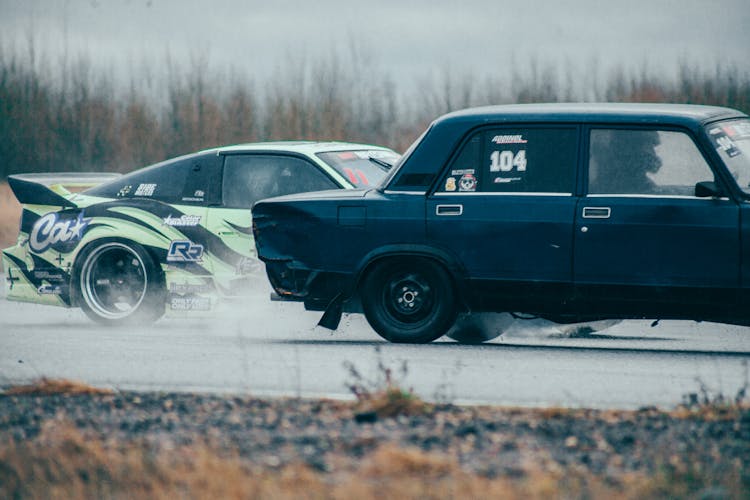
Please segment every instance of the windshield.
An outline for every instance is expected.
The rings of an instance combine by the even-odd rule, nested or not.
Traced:
[[[739,186],[746,194],[750,195],[750,119],[741,119],[712,124],[707,127],[707,131],[715,148]]]
[[[389,169],[386,165],[392,166],[401,157],[394,152],[386,150],[358,150],[356,151],[342,151],[318,153],[317,156],[347,179],[355,187],[367,187],[379,185],[386,175]]]

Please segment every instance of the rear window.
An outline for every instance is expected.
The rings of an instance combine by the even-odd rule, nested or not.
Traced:
[[[389,169],[386,165],[394,165],[400,156],[394,152],[381,150],[359,150],[355,151],[343,151],[319,153],[316,155],[327,164],[332,167],[355,187],[366,187],[379,185],[388,173]]]
[[[220,185],[215,181],[219,178],[222,158],[215,153],[207,153],[198,155],[191,155],[168,160],[152,166],[137,170],[109,182],[84,191],[88,195],[109,198],[148,198],[168,203],[187,204],[196,204],[200,205],[213,202],[218,197]]]

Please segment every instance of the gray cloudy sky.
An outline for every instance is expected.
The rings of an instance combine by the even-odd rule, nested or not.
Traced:
[[[232,66],[260,77],[295,54],[299,57],[324,57],[334,50],[345,53],[353,43],[366,49],[376,68],[409,79],[446,71],[479,75],[501,75],[514,67],[521,72],[531,56],[542,62],[573,66],[581,70],[583,79],[591,61],[597,59],[602,67],[623,66],[631,69],[645,63],[653,71],[667,70],[670,75],[679,60],[711,68],[718,62],[733,64],[744,71],[750,70],[750,0],[516,0],[433,0],[397,1],[319,0],[315,1],[199,0],[0,0],[0,40],[5,44],[21,44],[33,32],[38,47],[48,54],[60,53],[66,46],[73,55],[83,49],[96,61],[122,72],[144,58],[162,62],[167,51],[178,61],[187,61],[191,54],[202,54],[218,67]]]

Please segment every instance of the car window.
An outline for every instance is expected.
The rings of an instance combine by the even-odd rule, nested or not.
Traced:
[[[518,127],[486,130],[474,134],[462,147],[444,177],[437,191],[445,193],[453,192],[462,193],[480,192],[485,193],[572,193],[574,188],[577,151],[577,130],[572,128]]]
[[[715,180],[712,171],[692,139],[685,133],[676,131],[648,130],[595,129],[590,132],[589,171],[588,190],[590,194],[626,194],[694,196],[695,185],[699,182]]]
[[[330,178],[311,163],[302,159],[290,156],[258,155],[228,155],[225,161],[222,189],[224,207],[251,208],[254,203],[262,199],[289,194],[330,189],[338,187]]]
[[[220,158],[214,153],[199,155],[193,155],[170,160],[139,170],[118,178],[113,181],[85,191],[86,195],[115,198],[150,198],[168,203],[195,204],[209,203],[216,199],[218,194],[216,182],[212,182],[218,175]]]
[[[714,146],[738,185],[745,193],[750,195],[750,119],[741,119],[712,124],[707,127],[707,131]]]
[[[332,167],[350,182],[354,187],[361,188],[379,185],[386,176],[389,168],[385,165],[393,166],[399,160],[399,155],[394,152],[383,150],[348,150],[346,151],[326,152],[316,154],[319,158]]]

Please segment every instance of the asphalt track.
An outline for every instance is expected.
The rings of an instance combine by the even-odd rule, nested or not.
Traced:
[[[305,312],[300,304],[270,303],[263,292],[245,301],[230,304],[216,317],[196,319],[164,319],[147,328],[104,328],[89,321],[79,310],[10,302],[0,293],[0,387],[24,383],[43,377],[73,379],[118,390],[180,391],[301,397],[352,397],[347,385],[354,380],[348,366],[353,366],[366,378],[375,381],[382,375],[379,364],[391,368],[400,384],[426,399],[458,403],[609,408],[674,407],[688,394],[704,392],[710,397],[734,397],[747,383],[750,358],[750,328],[680,321],[664,321],[652,327],[650,321],[625,321],[591,335],[578,336],[542,320],[513,320],[500,316],[489,319],[510,324],[503,335],[481,346],[460,345],[446,338],[429,345],[396,345],[383,342],[359,315],[345,317],[338,331],[332,332],[315,326],[320,313]]]

